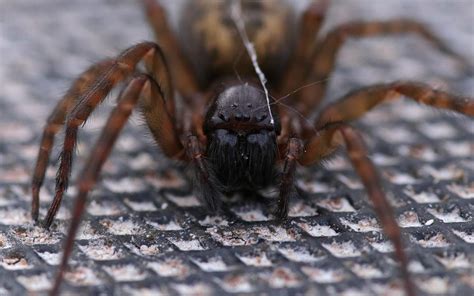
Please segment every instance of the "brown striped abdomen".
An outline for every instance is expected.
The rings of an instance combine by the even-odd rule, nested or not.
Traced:
[[[241,76],[254,76],[254,71],[247,53],[233,21],[231,15],[232,0],[219,1],[209,0],[190,1],[183,8],[179,30],[181,38],[181,43],[191,62],[195,68],[201,83],[205,86],[212,82],[216,77],[236,76],[236,72]],[[286,64],[289,54],[293,48],[294,14],[285,1],[277,0],[265,0],[261,1],[249,0],[241,0],[245,27],[250,40],[254,45],[259,63],[270,82],[279,79],[278,75]]]

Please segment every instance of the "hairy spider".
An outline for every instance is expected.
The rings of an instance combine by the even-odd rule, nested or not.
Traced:
[[[264,73],[268,74],[270,99],[259,85],[252,60],[243,54],[245,44],[240,37],[237,22],[233,21],[231,14],[232,1],[188,1],[182,20],[182,38],[186,43],[179,43],[169,28],[164,11],[155,0],[143,0],[144,6],[158,43],[144,42],[128,48],[114,59],[107,59],[93,65],[80,76],[52,112],[44,129],[32,183],[32,215],[37,221],[39,208],[39,191],[42,184],[56,133],[65,125],[65,135],[56,182],[55,197],[45,219],[44,226],[49,228],[57,212],[69,178],[78,129],[113,88],[124,81],[126,85],[77,181],[78,191],[63,256],[52,294],[58,293],[89,192],[97,181],[100,171],[124,125],[135,107],[139,106],[152,135],[164,154],[170,158],[190,163],[194,172],[196,193],[212,212],[221,208],[221,194],[244,190],[256,190],[278,184],[280,193],[274,214],[281,220],[287,217],[289,200],[294,193],[294,175],[298,165],[309,166],[325,160],[340,146],[344,146],[352,164],[362,181],[385,233],[393,244],[407,294],[414,295],[415,290],[407,270],[407,259],[403,249],[401,234],[392,210],[384,194],[378,175],[359,134],[350,123],[379,104],[396,95],[401,95],[423,104],[474,116],[474,103],[472,99],[450,94],[417,82],[403,81],[374,85],[353,91],[338,101],[322,109],[314,123],[310,124],[304,118],[318,107],[325,93],[328,79],[334,67],[338,51],[349,37],[364,37],[413,32],[444,52],[461,59],[420,23],[405,19],[346,23],[335,28],[318,40],[316,36],[323,23],[329,0],[314,1],[306,9],[297,26],[291,9],[282,1],[241,1],[244,24]],[[175,90],[181,95],[182,111],[176,112]],[[292,36],[297,31],[297,39],[294,47]],[[304,84],[300,92],[292,91]],[[289,92],[278,101],[273,99]],[[143,62],[145,71],[137,66]]]

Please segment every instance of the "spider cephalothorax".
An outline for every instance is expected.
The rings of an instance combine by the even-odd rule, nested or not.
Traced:
[[[208,139],[206,153],[214,174],[215,173],[224,191],[233,191],[241,189],[261,189],[271,184],[275,179],[275,163],[277,159],[277,137],[280,133],[280,124],[277,112],[270,114],[265,95],[259,88],[248,83],[241,83],[229,87],[217,95],[207,113],[204,131]]]
[[[184,23],[193,24],[183,35],[190,34],[191,43],[198,51],[199,56],[187,56],[167,24],[165,11],[155,0],[143,0],[149,21],[155,31],[158,43],[142,42],[127,49],[114,59],[107,59],[92,66],[79,77],[53,111],[45,126],[32,183],[32,217],[38,219],[39,195],[56,133],[64,126],[65,134],[56,184],[55,196],[44,223],[47,228],[51,225],[67,186],[78,129],[113,88],[123,82],[127,82],[77,182],[77,192],[72,219],[60,267],[52,293],[58,292],[89,192],[97,181],[102,167],[124,125],[135,107],[139,106],[151,134],[166,156],[191,164],[195,174],[197,191],[210,210],[216,211],[221,204],[220,193],[238,190],[257,190],[275,183],[280,190],[275,214],[280,220],[287,217],[296,167],[300,165],[307,166],[323,161],[339,146],[344,146],[350,161],[362,181],[385,233],[393,244],[396,257],[399,261],[406,292],[412,296],[416,292],[408,272],[408,260],[404,252],[400,231],[392,210],[384,194],[378,175],[359,134],[350,124],[381,103],[397,94],[427,105],[474,116],[474,100],[434,89],[428,85],[410,81],[401,81],[374,85],[355,90],[321,110],[313,124],[308,124],[307,118],[319,105],[325,94],[328,79],[335,65],[337,53],[348,37],[366,37],[399,33],[414,33],[448,54],[463,60],[420,23],[405,19],[346,23],[331,30],[323,37],[318,39],[317,34],[323,23],[329,0],[312,1],[301,18],[298,28],[289,18],[288,7],[277,1],[244,1],[241,8],[243,17],[235,25],[230,22],[229,9],[231,1],[189,1],[184,16]],[[242,25],[247,27],[264,72],[268,71],[270,99],[259,86],[244,81],[253,81],[254,64],[239,52],[244,48],[237,32],[242,33]],[[217,92],[212,87],[237,72],[232,82]],[[182,112],[176,112],[174,97],[175,88],[182,98]],[[292,39],[291,32],[298,32],[295,46],[287,46],[286,41]],[[147,74],[141,73],[138,66],[142,61]],[[289,94],[274,102],[270,98],[283,94]],[[203,60],[202,67],[197,63],[190,63]],[[304,85],[299,92],[293,91]]]

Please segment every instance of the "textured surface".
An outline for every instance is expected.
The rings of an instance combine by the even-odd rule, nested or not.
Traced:
[[[395,295],[401,293],[396,266],[390,255],[391,247],[381,232],[356,176],[343,156],[337,157],[324,168],[301,170],[298,185],[303,192],[301,199],[293,201],[288,223],[278,224],[272,221],[265,202],[234,195],[227,202],[229,210],[222,216],[207,215],[190,192],[184,173],[185,169],[162,159],[137,117],[127,127],[104,170],[103,179],[92,195],[77,243],[64,289],[72,293],[97,292],[120,295],[169,294],[197,294],[272,291],[278,295],[302,292],[344,293],[350,295],[373,293]],[[50,233],[31,224],[29,181],[36,154],[41,128],[50,110],[73,78],[92,62],[114,54],[133,43],[150,38],[151,34],[135,1],[0,0],[0,243],[0,295],[22,294],[26,291],[43,291],[48,288],[58,262],[74,189],[72,185]],[[374,160],[384,177],[386,190],[396,211],[407,245],[415,281],[422,292],[429,294],[468,294],[474,287],[473,267],[474,131],[472,121],[458,116],[448,116],[406,101],[401,101],[382,106],[357,124],[363,129]],[[335,99],[353,88],[377,82],[399,79],[413,79],[472,96],[474,92],[474,78],[461,75],[455,61],[442,55],[415,37],[396,37],[362,41],[349,41],[341,53],[337,71],[330,84],[328,99]],[[384,19],[403,16],[421,20],[470,61],[474,63],[474,4],[471,0],[435,1],[335,1],[329,16],[328,28],[351,19]],[[96,113],[81,134],[73,179],[113,104],[112,99]],[[51,165],[41,197],[41,217],[45,214],[53,192],[55,169]]]

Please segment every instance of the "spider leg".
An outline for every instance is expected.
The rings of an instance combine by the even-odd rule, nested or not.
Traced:
[[[396,220],[392,209],[382,189],[381,182],[379,178],[375,167],[372,162],[368,157],[368,152],[359,133],[353,128],[348,125],[341,123],[334,123],[327,125],[308,141],[304,152],[298,161],[304,165],[310,165],[319,161],[333,152],[340,144],[345,144],[348,156],[354,168],[361,179],[370,199],[373,203],[374,209],[385,233],[394,246],[395,256],[401,266],[402,277],[407,295],[415,295],[415,288],[409,276],[408,267],[408,260],[404,251],[403,246],[401,232]]]
[[[73,210],[73,214],[69,228],[60,267],[52,290],[50,295],[56,295],[59,291],[59,287],[62,281],[63,275],[67,267],[68,259],[72,251],[74,239],[78,229],[89,191],[93,188],[99,176],[102,166],[110,153],[119,134],[124,126],[137,103],[143,100],[156,100],[157,104],[154,108],[163,110],[161,112],[157,111],[162,118],[161,122],[166,123],[162,129],[169,127],[175,131],[170,115],[166,111],[163,99],[159,91],[159,87],[153,79],[146,75],[142,74],[132,79],[120,96],[118,103],[110,115],[102,133],[96,143],[78,179],[78,191]],[[183,149],[176,134],[176,132],[169,132],[169,138],[163,140],[168,143],[172,143],[172,148],[177,150],[168,149],[169,152],[176,154]]]
[[[408,276],[407,265],[407,260],[403,252],[400,231],[394,218],[392,210],[383,193],[375,168],[367,156],[367,152],[359,135],[354,129],[342,123],[357,119],[380,103],[392,98],[394,94],[400,94],[420,103],[439,108],[455,111],[470,116],[474,116],[474,99],[451,94],[434,89],[428,85],[409,81],[399,81],[389,84],[380,84],[367,87],[349,93],[342,99],[324,108],[316,121],[315,127],[320,132],[308,139],[304,154],[300,157],[299,162],[304,165],[309,165],[318,162],[331,154],[341,144],[345,143],[350,160],[361,179],[374,205],[375,210],[385,232],[395,246],[395,255],[401,264],[402,272],[407,294],[412,295],[415,290]]]
[[[204,202],[208,209],[214,212],[219,210],[222,202],[220,198],[220,183],[217,179],[208,162],[204,155],[198,137],[194,135],[188,135],[186,150],[188,157],[191,161],[194,171],[194,188],[199,198]]]
[[[469,63],[461,56],[454,52],[440,39],[423,25],[414,21],[403,19],[398,20],[363,22],[353,22],[341,25],[331,31],[317,44],[315,53],[312,58],[312,63],[307,73],[305,85],[316,81],[320,82],[303,89],[300,94],[296,99],[296,108],[305,115],[314,110],[320,103],[324,96],[328,83],[328,79],[335,66],[337,54],[344,43],[350,37],[357,38],[379,36],[390,34],[412,33],[423,38],[442,52],[457,59],[463,67],[469,67]]]
[[[289,138],[287,145],[287,151],[285,157],[284,165],[281,177],[279,189],[279,198],[277,206],[275,213],[275,216],[280,219],[285,219],[288,214],[288,208],[289,200],[294,189],[294,177],[296,169],[298,159],[303,152],[304,147],[303,143],[300,139],[296,138]]]
[[[54,137],[61,128],[64,123],[67,114],[72,107],[76,99],[78,94],[85,91],[90,85],[102,69],[109,66],[113,63],[113,60],[105,60],[92,66],[87,70],[74,82],[72,86],[58,103],[49,117],[46,125],[44,128],[41,140],[40,149],[38,153],[37,160],[32,180],[32,208],[31,212],[32,216],[35,221],[38,219],[39,205],[39,195],[40,189],[44,180],[45,173],[49,160],[50,155],[54,144]]]
[[[149,80],[150,87],[144,87],[142,91],[142,95],[140,99],[140,106],[141,112],[155,141],[160,147],[162,152],[168,157],[174,159],[183,159],[184,155],[184,148],[179,138],[178,133],[179,132],[175,122],[172,117],[174,114],[168,111],[164,93],[160,85],[153,79]]]
[[[183,53],[167,21],[166,14],[162,6],[155,0],[143,0],[143,4],[148,21],[154,31],[156,40],[160,44],[173,67],[172,72],[176,87],[180,94],[182,94],[185,100],[190,100],[193,95],[199,90],[197,80],[190,64],[186,57]]]
[[[280,93],[285,94],[301,86],[304,81],[304,71],[300,70],[306,68],[307,61],[314,49],[316,37],[324,21],[329,5],[330,0],[314,1],[306,8],[301,19],[301,23],[299,25],[297,43],[290,60],[289,65],[281,81],[280,89]]]
[[[162,97],[165,101],[165,107],[170,115],[175,116],[175,91],[172,76],[171,78],[170,68],[168,64],[163,51],[156,44],[157,48],[153,51],[149,52],[148,54],[144,55],[143,59],[147,74],[150,73],[154,80],[159,86],[159,90]]]
[[[143,42],[127,49],[111,62],[106,62],[97,66],[96,71],[87,72],[91,74],[90,81],[95,81],[89,84],[85,91],[72,96],[74,97],[75,106],[69,108],[70,110],[64,109],[59,104],[58,111],[54,110],[52,116],[65,116],[60,110],[65,110],[68,114],[65,121],[66,129],[63,148],[60,159],[60,166],[57,174],[55,196],[45,220],[44,226],[48,229],[52,222],[61,202],[62,196],[67,187],[68,183],[69,174],[72,162],[73,152],[76,142],[78,127],[86,121],[89,116],[99,103],[104,99],[114,86],[128,78],[135,70],[136,65],[143,59],[146,63],[153,63],[153,65],[147,64],[148,69],[154,69],[154,65],[166,65],[164,62],[154,62],[160,59],[164,59],[163,55],[159,46],[151,42]],[[49,153],[41,153],[41,150],[37,161],[41,170],[39,176],[35,175],[36,180],[34,184],[38,184],[38,180],[42,180],[44,174],[46,159]],[[171,90],[171,81],[164,76],[165,90]],[[39,189],[39,187],[34,187],[33,196],[33,200]],[[54,137],[54,133],[48,133],[47,142],[52,137]],[[52,130],[59,129],[60,125],[53,125]],[[172,101],[168,101],[167,107],[174,105]],[[64,120],[61,121],[54,121],[55,124],[63,124]],[[157,73],[152,73],[155,77],[160,71]]]
[[[403,81],[398,81],[387,84],[379,84],[359,89],[348,94],[342,99],[325,107],[320,114],[316,124],[317,129],[321,128],[331,122],[348,122],[358,118],[379,104],[393,97],[393,95],[399,94],[404,96],[417,102],[441,109],[451,110],[469,116],[474,116],[474,98],[465,97],[448,93],[440,90],[434,90],[431,86],[417,82]]]

